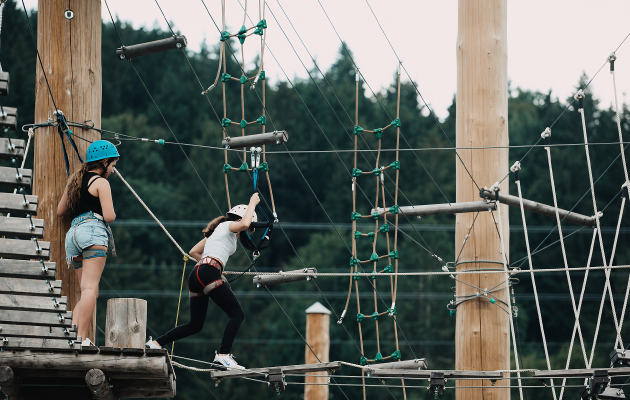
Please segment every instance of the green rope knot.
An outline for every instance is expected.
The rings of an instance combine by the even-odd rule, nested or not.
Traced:
[[[375,321],[377,321],[379,316],[378,312],[374,312],[371,316],[371,318]]]
[[[227,31],[223,31],[222,33],[221,31],[220,41],[225,41],[229,39],[230,35],[231,34]]]
[[[374,211],[371,215],[372,218],[376,220],[380,217],[380,214],[376,211]]]
[[[351,220],[359,220],[361,218],[361,214],[357,212],[352,212],[351,216]]]
[[[229,173],[227,172],[231,171],[231,167],[232,168],[230,164],[224,164],[223,168],[223,172],[225,173]]]
[[[221,121],[221,123],[223,127],[227,127],[231,124],[231,120],[227,118],[223,118]]]
[[[372,261],[377,261],[379,258],[378,254],[376,253],[372,253],[369,260]]]
[[[243,119],[244,120],[241,120],[239,124],[241,128],[245,128],[248,124],[248,122],[247,121]]]
[[[352,176],[354,177],[358,177],[361,176],[363,171],[357,168],[353,168],[352,172]]]
[[[350,260],[350,266],[355,266],[359,264],[359,260],[357,258],[353,257],[351,257]]]
[[[401,354],[400,350],[397,350],[391,354],[392,359],[396,360],[400,360],[401,358]]]
[[[67,133],[68,135],[72,135],[73,133],[74,132],[70,129],[68,129]]]
[[[357,322],[362,322],[365,316],[363,315],[365,314],[358,313],[357,316]]]
[[[401,127],[401,122],[399,118],[396,119],[395,119],[391,122],[391,126],[394,127]]]
[[[354,237],[355,239],[359,239],[361,237],[362,233],[359,231],[355,231],[354,233]]]
[[[158,142],[158,144],[163,145],[165,144],[165,141],[163,139],[159,139]]]
[[[366,235],[370,238],[371,242],[374,242],[375,238],[375,233],[373,232],[371,232]]]
[[[359,135],[359,134],[363,133],[364,129],[362,127],[358,126],[354,126],[354,133],[355,135]]]
[[[392,162],[390,165],[391,168],[397,170],[401,169],[400,168],[400,161],[397,160],[397,161]]]
[[[388,265],[384,268],[383,272],[386,273],[393,273],[393,267],[392,265]]]
[[[245,162],[243,162],[239,168],[239,171],[242,172],[246,172],[248,169],[248,164]]]
[[[373,170],[372,171],[373,174],[377,176],[381,173],[380,167],[379,169],[378,167]]]
[[[399,206],[397,205],[395,205],[389,208],[389,212],[393,214],[398,214],[399,212]]]
[[[258,169],[259,172],[262,172],[269,171],[268,163],[266,162],[262,162],[264,163],[261,163]]]
[[[259,117],[256,121],[257,124],[262,125],[266,125],[266,116],[262,115],[264,116]]]
[[[353,276],[353,279],[356,280],[360,280],[361,278],[361,276],[359,272],[355,272]]]
[[[387,312],[389,316],[392,316],[397,315],[396,309],[395,305],[393,309],[393,310],[390,308],[387,309]]]
[[[237,36],[241,44],[243,44],[246,38],[246,36],[247,28],[243,25],[238,32],[238,34]]]
[[[398,250],[393,250],[395,251],[391,251],[388,255],[388,257],[395,259],[398,259],[399,257],[399,255]]]
[[[361,357],[360,360],[360,365],[363,365],[361,366],[367,365],[367,358],[365,357]]]
[[[375,359],[376,362],[384,360],[383,359],[383,357],[381,353],[380,352],[376,354]]]
[[[456,314],[456,310],[452,310],[454,309],[450,310],[450,316],[454,316]]]
[[[221,76],[221,81],[223,82],[227,82],[231,79],[231,75],[226,73],[223,73]]]
[[[377,280],[378,273],[377,271],[373,271],[371,277],[371,279],[375,280],[376,278]]]
[[[383,131],[383,129],[382,128],[378,128],[374,130],[375,137],[378,139],[381,139]]]
[[[389,232],[389,224],[386,223],[384,224],[380,227],[379,226],[379,231],[385,233]]]
[[[240,83],[243,84],[247,83],[248,79],[245,75],[242,75],[239,80]]]

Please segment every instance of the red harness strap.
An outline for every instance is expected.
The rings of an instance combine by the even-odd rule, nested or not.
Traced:
[[[207,295],[211,291],[222,285],[224,283],[222,279],[216,280],[206,284],[200,279],[199,274],[199,269],[203,264],[212,266],[216,268],[221,272],[223,267],[219,261],[211,257],[204,257],[195,265],[196,271],[196,276],[198,281],[204,289],[203,288],[203,292],[193,292],[187,287],[189,291],[189,297],[195,297],[203,295]]]

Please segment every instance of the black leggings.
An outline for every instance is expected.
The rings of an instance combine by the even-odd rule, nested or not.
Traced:
[[[221,272],[213,266],[206,264],[201,264],[193,269],[188,278],[188,287],[191,292],[201,293],[200,296],[190,298],[190,312],[191,316],[190,320],[187,324],[178,326],[166,333],[156,340],[161,346],[200,332],[202,330],[205,320],[210,297],[230,318],[225,327],[220,349],[218,354],[229,354],[231,350],[233,342],[244,319],[244,313],[237,299],[228,284],[224,283],[213,290],[207,295],[202,294],[204,286],[214,281],[221,279]]]

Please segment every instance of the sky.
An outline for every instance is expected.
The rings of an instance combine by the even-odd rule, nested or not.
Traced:
[[[415,80],[421,95],[440,118],[445,118],[456,90],[456,74],[457,2],[453,0],[302,0],[298,1],[268,0],[266,13],[268,50],[275,55],[276,61],[269,53],[265,54],[265,68],[270,83],[297,78],[308,79],[307,70],[313,70],[313,58],[322,71],[326,71],[337,58],[341,43],[339,37],[347,43],[366,82],[372,90],[378,91],[392,84],[400,58],[409,74],[403,73],[403,80]],[[520,88],[545,92],[552,90],[554,96],[564,99],[573,95],[580,75],[584,72],[590,79],[604,64],[609,54],[615,50],[630,33],[630,0],[587,0],[509,0],[508,5],[508,75],[513,89]],[[204,39],[210,46],[218,41],[219,33],[204,6],[204,2],[217,25],[222,25],[221,0],[158,0],[160,7],[175,29],[187,37],[189,50],[198,50]],[[167,27],[155,0],[106,0],[114,17],[131,23],[135,27]],[[626,100],[626,93],[630,88],[630,38],[617,50],[616,77],[620,104]],[[603,107],[609,107],[614,100],[612,79],[606,64],[590,86]],[[228,31],[235,32],[243,24],[245,0],[226,0],[225,17]],[[244,45],[245,59],[249,66],[260,52],[260,39],[249,36]],[[259,21],[259,1],[249,0],[247,10],[254,24]],[[38,0],[25,0],[27,8],[36,8]],[[111,21],[103,2],[102,13],[104,21]],[[102,56],[114,56],[115,48]],[[371,9],[382,26],[382,31]],[[372,94],[366,85],[367,95]],[[249,20],[244,25],[253,25]]]

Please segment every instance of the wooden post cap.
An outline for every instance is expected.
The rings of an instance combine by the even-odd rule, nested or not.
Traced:
[[[310,314],[326,314],[330,315],[331,311],[329,310],[320,303],[316,302],[307,309],[306,308],[305,313]]]

